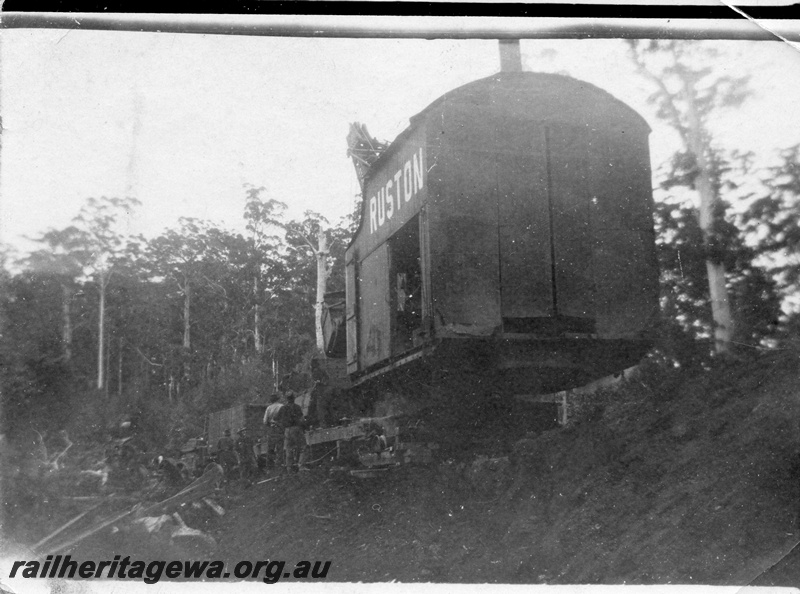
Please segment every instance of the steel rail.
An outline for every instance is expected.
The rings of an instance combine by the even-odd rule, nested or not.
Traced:
[[[774,19],[748,20],[732,11],[731,19],[603,18],[510,17],[431,17],[409,16],[267,15],[178,14],[41,13],[0,12],[0,29],[28,29],[32,28],[152,32],[225,35],[341,38],[503,39],[594,39],[617,38],[749,40],[784,40],[800,42],[800,20],[778,20]]]

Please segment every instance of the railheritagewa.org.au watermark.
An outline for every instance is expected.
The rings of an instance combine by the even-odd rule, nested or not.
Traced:
[[[230,572],[223,561],[155,561],[132,560],[129,556],[123,557],[116,555],[112,561],[74,561],[70,555],[48,555],[44,561],[15,560],[8,577],[87,579],[95,578],[114,579],[136,579],[148,584],[155,584],[163,578],[174,580],[256,579],[272,585],[282,579],[326,579],[332,561],[298,561],[293,566],[278,560],[239,561]]]

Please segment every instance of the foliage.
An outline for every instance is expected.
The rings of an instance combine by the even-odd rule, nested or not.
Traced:
[[[706,145],[710,146],[712,139],[708,130],[709,117],[721,110],[740,106],[753,93],[748,86],[749,75],[733,76],[719,73],[719,69],[714,67],[714,62],[720,57],[720,53],[713,43],[681,40],[628,40],[630,55],[639,72],[654,84],[654,90],[647,100],[656,107],[656,116],[666,121],[685,139],[690,135],[693,127],[692,113],[695,109]],[[688,165],[695,161],[697,155],[684,152],[679,155]],[[684,167],[687,172],[692,169]]]
[[[2,384],[0,395],[0,406],[3,412],[4,432],[14,434],[35,423],[44,429],[48,419],[39,418],[42,409],[48,409],[57,415],[62,415],[69,410],[69,402],[64,397],[70,382],[70,373],[61,355],[61,348],[57,317],[60,306],[61,293],[58,279],[45,275],[23,273],[3,283],[2,303],[0,307],[4,313],[3,338],[0,348],[0,380]],[[48,309],[56,315],[48,315]]]
[[[38,240],[41,248],[16,263],[17,273],[4,273],[1,293],[4,339],[0,348],[0,374],[5,424],[57,428],[71,419],[97,437],[120,415],[137,414],[157,447],[201,431],[204,413],[263,397],[284,375],[305,365],[315,348],[316,253],[318,232],[325,231],[329,253],[328,291],[344,290],[344,253],[358,222],[359,208],[333,226],[319,214],[308,210],[299,220],[287,220],[285,204],[268,195],[264,187],[244,186],[245,234],[234,233],[202,220],[185,218],[153,239],[128,237],[120,231],[122,217],[139,203],[129,198],[90,198],[69,227],[47,230]],[[708,44],[671,41],[640,41],[630,44],[635,64],[653,85],[651,100],[657,114],[676,129],[684,145],[660,171],[655,214],[661,280],[662,330],[656,361],[685,368],[708,363],[714,326],[709,305],[707,262],[723,264],[736,327],[735,341],[753,350],[793,338],[799,319],[781,314],[780,307],[800,310],[800,145],[782,152],[780,164],[764,172],[755,171],[752,155],[727,151],[715,144],[709,129],[714,113],[739,105],[749,94],[746,77],[720,75],[713,67],[715,49]],[[703,172],[717,198],[709,230],[704,234],[688,193],[696,191]],[[103,354],[107,371],[101,390],[93,387],[99,353]],[[100,316],[105,314],[105,336],[99,333]]]
[[[696,357],[695,348],[688,345],[688,341],[709,340],[712,334],[712,323],[709,301],[706,261],[715,261],[723,264],[727,273],[726,280],[736,328],[733,342],[741,347],[759,347],[764,340],[774,335],[780,318],[781,296],[775,276],[767,269],[759,265],[759,260],[769,249],[768,245],[751,241],[746,222],[752,218],[746,214],[738,214],[723,202],[716,213],[713,228],[704,242],[694,205],[677,199],[665,191],[655,205],[655,220],[658,255],[661,272],[661,302],[666,326],[676,326],[664,329],[664,340],[672,343],[670,348],[681,361]],[[733,173],[737,179],[746,179],[753,174],[749,169],[735,171],[731,169],[721,177],[720,186],[734,183],[721,179]],[[667,177],[662,189],[676,187],[675,178]]]
[[[350,232],[342,227],[331,228],[322,216],[309,212],[299,221],[284,220],[285,205],[274,199],[264,199],[265,189],[247,187],[245,205],[246,237],[197,219],[181,219],[177,227],[149,240],[117,232],[125,212],[137,205],[134,199],[90,198],[68,228],[49,230],[37,239],[41,248],[14,263],[18,271],[13,274],[3,269],[2,307],[5,337],[0,350],[2,401],[6,431],[13,425],[56,430],[74,422],[86,439],[99,439],[121,416],[137,414],[155,446],[162,447],[182,437],[202,434],[204,416],[211,411],[265,397],[280,376],[307,363],[307,356],[314,348],[315,262],[301,236],[314,237],[320,227],[327,228],[333,266],[330,289],[343,288],[343,259]],[[101,390],[93,386],[98,364],[99,318],[105,316],[103,363],[107,371]]]
[[[800,144],[781,151],[780,155],[781,163],[769,169],[759,191],[752,192],[746,197],[751,199],[748,208],[736,216],[736,224],[743,232],[748,242],[755,246],[761,264],[775,281],[782,298],[794,300],[788,308],[796,312],[800,307],[796,297],[800,294]]]
[[[768,335],[779,314],[780,300],[776,290],[776,281],[763,269],[755,264],[763,246],[748,246],[746,237],[732,221],[738,218],[734,215],[720,216],[716,224],[712,242],[704,245],[694,209],[685,203],[664,201],[656,203],[655,220],[659,236],[657,241],[660,266],[662,273],[662,303],[668,318],[675,319],[685,327],[694,327],[697,335],[709,335],[711,325],[706,278],[705,260],[710,259],[722,261],[728,272],[728,286],[738,320],[742,325],[739,338],[757,341]]]
[[[662,286],[661,300],[664,317],[662,349],[684,364],[697,360],[697,340],[711,344],[715,337],[717,350],[729,349],[731,344],[746,348],[760,348],[775,332],[779,321],[781,300],[774,272],[760,265],[764,255],[772,249],[762,241],[753,241],[756,213],[776,215],[764,202],[754,203],[756,211],[743,214],[732,207],[753,175],[753,156],[723,149],[715,144],[708,121],[721,110],[738,107],[751,94],[747,76],[722,75],[713,65],[719,50],[707,43],[670,40],[638,40],[629,42],[630,55],[639,73],[651,83],[653,91],[648,100],[656,107],[656,115],[671,125],[678,133],[684,146],[661,168],[655,215]],[[700,205],[699,211],[686,197],[686,191],[698,194]],[[715,285],[724,294],[711,302],[709,285]]]

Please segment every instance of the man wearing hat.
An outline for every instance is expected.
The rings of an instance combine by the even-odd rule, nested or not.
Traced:
[[[223,437],[218,440],[217,448],[218,452],[218,462],[223,468],[226,478],[230,478],[231,472],[238,462],[233,439],[231,437],[231,433],[230,429],[225,429]]]
[[[239,459],[240,477],[249,481],[252,479],[254,472],[256,463],[254,449],[254,441],[249,435],[246,428],[242,428],[238,430],[238,436],[236,441],[235,448]]]
[[[305,422],[302,409],[295,401],[295,395],[293,391],[288,390],[285,395],[286,403],[281,409],[276,421],[283,427],[284,433],[285,472],[297,472],[299,469],[299,457],[301,452],[305,445],[305,436],[303,431]]]
[[[276,392],[271,395],[270,402],[265,412],[263,422],[266,427],[267,444],[266,467],[268,471],[277,465],[281,465],[283,450],[284,433],[283,428],[279,425],[277,417],[278,413],[284,405],[280,400],[280,395]]]

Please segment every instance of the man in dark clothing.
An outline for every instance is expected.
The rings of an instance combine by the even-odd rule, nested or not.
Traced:
[[[230,478],[231,472],[238,462],[233,439],[231,437],[231,431],[225,428],[223,437],[218,440],[217,448],[218,450],[218,462],[223,468],[226,478]]]
[[[303,413],[301,407],[295,403],[294,391],[288,390],[285,396],[286,400],[286,404],[282,407],[277,416],[277,421],[284,431],[284,445],[286,472],[297,472],[299,469],[299,457],[301,452],[305,445],[305,436],[303,431],[304,423]]]
[[[239,460],[240,476],[248,481],[252,479],[256,465],[253,439],[249,436],[246,428],[243,428],[238,431],[238,437],[236,441],[236,450]]]
[[[158,464],[158,469],[163,475],[165,482],[168,487],[177,487],[182,485],[186,482],[178,462],[174,459],[168,457],[160,456],[157,458]]]
[[[277,415],[283,407],[279,393],[274,393],[270,398],[270,404],[267,408],[264,415],[263,422],[266,427],[267,444],[266,467],[269,470],[282,464],[283,451],[284,431],[278,422]]]

